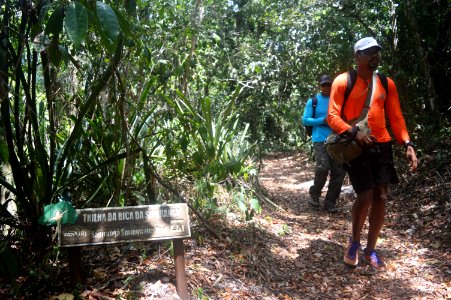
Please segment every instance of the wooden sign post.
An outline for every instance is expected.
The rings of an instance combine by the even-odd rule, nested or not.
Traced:
[[[175,264],[176,286],[178,295],[183,299],[188,299],[185,268],[184,255],[183,238],[191,237],[188,210],[186,203],[178,203],[176,204],[148,205],[125,207],[97,208],[77,209],[76,211],[78,216],[76,224],[62,224],[59,228],[59,247],[75,247],[129,242],[162,240],[169,239],[173,240]],[[77,272],[79,265],[71,254],[69,260],[71,271]],[[72,253],[80,251],[74,248]],[[79,274],[74,277],[79,278]]]

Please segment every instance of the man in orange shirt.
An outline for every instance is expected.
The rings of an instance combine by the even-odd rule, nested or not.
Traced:
[[[344,255],[344,262],[349,265],[357,265],[359,261],[359,255],[361,232],[367,216],[369,214],[369,226],[367,244],[364,250],[364,259],[376,270],[386,270],[386,265],[376,253],[375,248],[378,237],[384,221],[388,184],[399,182],[393,163],[392,145],[391,138],[386,127],[386,117],[388,118],[392,130],[398,143],[404,145],[406,152],[406,157],[411,171],[415,171],[417,167],[417,158],[412,144],[409,137],[401,110],[397,91],[395,83],[389,77],[387,93],[375,72],[380,62],[380,50],[382,49],[374,38],[368,36],[358,41],[354,47],[355,58],[357,66],[357,77],[356,82],[344,105],[344,95],[347,84],[347,73],[339,75],[333,82],[327,119],[329,126],[337,133],[357,141],[364,150],[362,154],[344,167],[348,174],[357,196],[352,208],[352,235]],[[363,108],[368,93],[371,93],[371,104],[367,118],[353,127],[346,122],[358,118]]]

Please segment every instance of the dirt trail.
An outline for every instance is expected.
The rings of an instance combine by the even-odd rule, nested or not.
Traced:
[[[288,224],[289,232],[280,239],[290,247],[280,249],[282,255],[286,257],[291,279],[286,287],[286,292],[290,297],[298,299],[341,299],[345,298],[360,299],[449,299],[451,295],[451,283],[450,254],[428,243],[424,244],[407,230],[402,230],[403,226],[398,226],[398,212],[394,211],[397,199],[389,198],[387,219],[377,246],[388,265],[388,272],[374,274],[368,266],[359,265],[356,269],[347,268],[342,261],[343,248],[350,234],[350,209],[354,196],[351,187],[345,186],[338,203],[342,211],[332,215],[321,210],[315,211],[308,206],[308,189],[311,184],[313,164],[306,158],[298,154],[267,157],[264,161],[264,166],[261,176],[261,184],[271,196],[272,201],[281,206],[285,211],[264,210],[263,220],[268,214],[273,220],[273,224],[266,229],[274,231],[274,226]],[[347,178],[345,184],[349,183]]]
[[[354,196],[350,187],[345,187],[338,204],[342,211],[336,214],[329,214],[322,210],[312,210],[307,203],[308,191],[313,175],[313,165],[305,156],[298,154],[288,155],[284,154],[265,157],[260,179],[261,186],[268,196],[268,201],[263,201],[263,213],[254,217],[252,222],[243,223],[236,214],[229,213],[226,222],[219,219],[214,224],[219,230],[220,240],[215,239],[201,224],[193,222],[192,239],[185,240],[185,253],[188,287],[193,299],[286,299],[451,299],[451,275],[449,246],[421,236],[415,227],[410,226],[409,217],[399,210],[400,201],[392,196],[389,200],[387,218],[377,248],[388,265],[388,272],[373,273],[368,266],[360,265],[355,268],[347,268],[342,261],[343,248],[350,233],[350,209]],[[86,299],[128,298],[133,299],[178,299],[174,295],[174,265],[166,244],[162,243],[156,249],[154,244],[115,246],[85,253],[85,268],[92,274],[82,295]],[[271,203],[278,205],[277,210]]]

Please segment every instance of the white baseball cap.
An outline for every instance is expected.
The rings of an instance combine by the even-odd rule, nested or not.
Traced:
[[[363,38],[358,41],[357,42],[354,47],[354,53],[358,53],[356,52],[359,51],[367,49],[375,46],[380,48],[381,50],[382,48],[373,37],[366,37],[364,38]]]

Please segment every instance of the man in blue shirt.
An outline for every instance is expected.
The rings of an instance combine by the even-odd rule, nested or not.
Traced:
[[[325,148],[324,142],[331,131],[326,121],[329,101],[331,90],[332,80],[329,75],[324,74],[320,76],[319,82],[320,92],[316,95],[317,103],[314,116],[313,115],[313,99],[308,99],[302,119],[303,126],[313,126],[312,135],[313,147],[316,161],[314,182],[309,191],[310,196],[309,203],[315,208],[319,208],[320,204],[319,199],[323,188],[330,172],[330,178],[326,196],[324,202],[324,209],[331,213],[337,212],[336,203],[340,193],[345,173],[342,167],[330,158]]]

